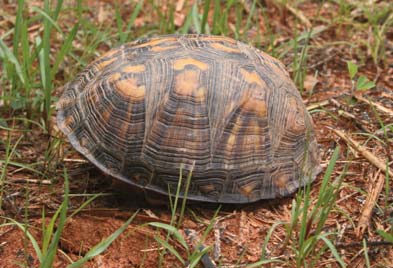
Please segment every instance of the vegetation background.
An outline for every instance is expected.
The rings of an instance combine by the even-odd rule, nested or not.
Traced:
[[[393,132],[393,5],[391,1],[363,0],[242,0],[170,1],[161,0],[98,1],[1,0],[0,8],[0,267],[208,267],[211,260],[219,267],[393,267],[393,198],[392,194]],[[111,48],[138,38],[169,33],[203,33],[229,36],[255,46],[282,60],[299,89],[314,120],[322,155],[324,170],[313,185],[291,197],[243,206],[213,206],[188,204],[176,198],[163,207],[150,206],[131,194],[120,193],[111,185],[111,180],[84,160],[59,133],[54,122],[54,105],[64,84],[70,80],[92,60]]]

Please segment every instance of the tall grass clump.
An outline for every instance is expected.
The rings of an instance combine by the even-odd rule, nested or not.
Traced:
[[[331,181],[331,177],[340,151],[338,146],[334,151],[330,160],[322,181],[318,196],[314,202],[311,200],[311,187],[309,183],[303,189],[299,191],[292,203],[291,217],[289,222],[278,221],[273,224],[266,235],[262,248],[261,257],[260,261],[247,267],[261,267],[258,265],[275,262],[285,262],[280,259],[266,259],[267,247],[272,235],[278,227],[284,226],[286,232],[286,236],[281,247],[282,251],[287,251],[289,246],[292,261],[288,264],[298,268],[303,267],[314,267],[320,259],[322,255],[329,251],[337,262],[342,267],[347,267],[339,254],[333,242],[336,232],[325,232],[326,222],[335,204],[341,184],[346,172],[346,166],[339,177]]]
[[[337,147],[333,153],[323,178],[317,198],[313,205],[310,192],[310,184],[297,194],[296,199],[292,202],[291,221],[286,226],[286,231],[287,235],[284,243],[284,247],[289,244],[295,256],[296,267],[314,267],[322,254],[329,250],[341,268],[346,266],[335,247],[332,241],[336,234],[333,232],[328,232],[324,231],[326,221],[335,204],[345,172],[345,169],[342,174],[334,180],[330,181],[337,160],[339,155],[339,147]]]
[[[63,0],[55,1],[44,0],[42,8],[35,6],[28,10],[28,3],[23,0],[18,0],[14,28],[0,37],[0,58],[3,64],[4,78],[0,80],[1,86],[4,90],[1,97],[4,101],[4,105],[11,111],[16,111],[20,110],[26,112],[27,118],[31,119],[35,113],[39,113],[39,119],[42,119],[47,129],[52,112],[52,106],[53,99],[52,95],[54,87],[54,78],[62,62],[71,49],[72,43],[76,35],[78,28],[77,22],[67,35],[65,34],[57,23],[63,3]],[[43,30],[32,40],[29,37],[28,29],[33,25],[37,25],[37,23],[41,25]],[[54,37],[55,32],[61,36],[61,44],[54,54],[53,49],[52,42],[56,41]],[[12,34],[12,43],[4,41]],[[32,12],[33,16],[28,14]]]
[[[215,213],[201,237],[199,241],[193,246],[188,244],[185,235],[188,232],[181,232],[180,230],[184,215],[186,206],[188,190],[190,185],[193,170],[195,162],[188,174],[185,183],[183,181],[183,167],[180,168],[180,173],[176,191],[173,197],[168,187],[169,195],[169,200],[171,212],[171,219],[169,224],[158,222],[152,222],[147,224],[160,230],[164,230],[167,234],[165,239],[163,239],[157,235],[153,238],[162,246],[164,250],[160,252],[158,264],[162,268],[164,255],[168,252],[174,256],[181,264],[190,268],[196,267],[206,254],[213,248],[209,247],[203,247],[203,243],[212,229],[216,220],[219,211],[219,207],[215,212]],[[180,244],[186,255],[186,260],[182,255],[170,242],[175,241]],[[179,194],[182,190],[184,195]],[[182,205],[179,206],[180,200]]]

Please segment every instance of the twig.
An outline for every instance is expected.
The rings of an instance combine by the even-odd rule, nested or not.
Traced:
[[[307,108],[308,111],[318,108],[325,106],[329,104],[329,100],[324,100],[322,101],[317,103],[313,103],[308,105]]]
[[[214,246],[213,255],[214,261],[218,262],[221,255],[221,224],[220,224],[216,222],[214,225]]]
[[[355,94],[354,97],[359,100],[366,103],[387,114],[391,116],[393,116],[393,111],[376,102],[372,101],[371,100],[364,97],[358,94]]]
[[[243,210],[241,210],[239,225],[239,234],[238,241],[242,247],[243,246],[246,244],[246,240],[248,237],[246,238],[245,236],[247,232],[248,231],[246,226],[247,216],[245,211]]]
[[[378,168],[385,172],[386,171],[388,172],[390,177],[393,177],[393,172],[390,170],[386,170],[386,163],[377,157],[363,146],[354,140],[352,139],[341,131],[334,129],[331,130],[334,132],[340,137],[349,145],[352,147],[361,154],[372,164]]]
[[[84,159],[78,159],[64,158],[63,161],[66,162],[81,163],[87,163],[90,162]]]
[[[335,245],[337,249],[343,248],[360,247],[364,247],[363,242],[353,242],[349,243],[338,243]],[[389,246],[393,246],[393,243],[388,241],[367,241],[367,246],[383,246],[387,245]]]
[[[15,179],[10,179],[9,182],[14,183],[28,183],[39,184],[50,185],[53,183],[49,180],[42,180],[34,179],[22,178],[19,178]]]
[[[360,124],[361,122],[361,128],[363,128],[363,125],[369,125],[369,122],[366,121],[361,119],[350,113],[344,110],[343,109],[342,105],[337,100],[333,99],[332,99],[329,101],[337,107],[337,108],[341,109],[338,111],[339,115],[342,115],[347,118],[351,120],[358,121]]]
[[[149,209],[143,209],[142,211],[146,213],[146,215],[153,219],[158,219],[160,218]]]
[[[363,208],[363,210],[359,220],[358,225],[355,231],[358,238],[362,237],[369,224],[372,213],[372,211],[377,201],[377,199],[379,195],[383,188],[385,180],[385,176],[379,172],[377,173],[378,179],[376,183],[375,182],[375,177],[374,180],[370,182],[369,189],[369,194]]]

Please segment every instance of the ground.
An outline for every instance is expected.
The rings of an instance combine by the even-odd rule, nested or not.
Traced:
[[[259,1],[254,10],[253,1],[240,1],[232,6],[221,3],[222,13],[227,15],[227,22],[214,24],[216,0],[207,9],[207,25],[218,33],[241,39],[261,48],[283,61],[301,91],[304,101],[312,116],[320,149],[323,169],[310,189],[310,207],[306,206],[307,195],[297,195],[245,205],[188,204],[183,221],[177,229],[187,240],[189,247],[193,248],[188,230],[196,235],[196,241],[204,237],[204,232],[210,229],[202,245],[212,247],[208,255],[220,267],[245,267],[263,259],[280,261],[262,266],[269,267],[393,267],[393,244],[380,236],[377,230],[393,233],[393,183],[387,171],[377,167],[378,162],[392,170],[393,134],[393,16],[384,9],[393,10],[392,5],[384,1],[370,1],[369,6],[353,1],[266,1]],[[53,114],[45,121],[40,112],[46,110],[22,108],[7,79],[7,66],[2,64],[0,71],[2,75],[0,87],[4,87],[0,102],[0,163],[1,170],[0,185],[0,267],[39,267],[41,262],[27,232],[14,223],[26,224],[27,229],[42,247],[44,223],[48,226],[64,198],[64,169],[68,171],[69,187],[67,219],[59,242],[53,267],[64,267],[86,255],[90,249],[117,230],[136,212],[135,217],[122,234],[102,253],[88,261],[84,267],[185,267],[170,249],[164,254],[163,245],[157,242],[157,237],[165,240],[168,234],[161,228],[152,227],[149,223],[156,222],[174,225],[169,205],[150,204],[139,194],[102,173],[75,151],[56,129]],[[133,0],[119,7],[109,1],[92,1],[88,0],[79,20],[83,28],[72,42],[73,49],[54,74],[52,96],[54,104],[62,85],[79,71],[91,60],[114,46],[119,36],[110,31],[119,27],[117,18],[127,23],[137,5]],[[168,33],[185,29],[193,2],[180,1],[174,6],[147,0],[135,18],[131,34],[124,39],[131,40],[144,35]],[[0,14],[0,35],[7,46],[12,47],[12,35],[6,33],[15,27],[16,4],[6,0]],[[328,184],[335,193],[329,204],[320,204],[324,174],[337,146],[341,149]],[[71,31],[75,17],[73,1],[66,1],[57,21],[63,32]],[[33,42],[43,31],[39,20],[31,20],[27,30],[29,42]],[[187,250],[174,236],[170,236],[168,243],[187,261]],[[33,6],[43,7],[42,1],[31,1],[26,6],[24,15],[28,17],[39,14]],[[49,59],[52,64],[62,39],[55,34]],[[375,87],[357,91],[362,76],[375,83]],[[358,73],[351,79],[348,69],[348,60],[358,65]],[[187,32],[201,32],[194,19],[203,20],[203,16],[195,16]],[[312,244],[313,237],[317,240],[309,251],[301,241],[302,237]],[[362,145],[368,154],[351,144],[349,138]],[[296,214],[296,209],[305,207],[311,214]],[[197,12],[203,12],[207,4],[195,5]],[[329,238],[332,248],[320,238],[325,235]],[[19,118],[32,118],[35,123],[27,123]],[[97,193],[102,193],[90,202],[85,202]],[[338,178],[343,179],[338,186],[333,182]],[[320,208],[315,215],[311,213],[316,206]],[[371,209],[370,217],[361,216]],[[304,34],[311,26],[311,35]],[[43,94],[29,93],[37,98]],[[379,184],[383,190],[375,192]],[[242,21],[240,29],[236,21]],[[182,217],[178,211],[176,220]]]

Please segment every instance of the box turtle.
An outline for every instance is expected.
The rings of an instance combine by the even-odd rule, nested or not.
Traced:
[[[176,192],[181,166],[184,177],[192,172],[187,198],[191,200],[224,203],[245,203],[289,195],[307,183],[313,181],[320,170],[318,149],[311,119],[298,91],[279,61],[253,47],[226,37],[205,35],[170,35],[139,40],[111,50],[90,64],[70,82],[65,85],[63,94],[57,104],[57,120],[59,128],[68,138],[73,146],[88,159],[107,174],[145,190],[165,194]],[[184,196],[184,184],[179,195]]]

